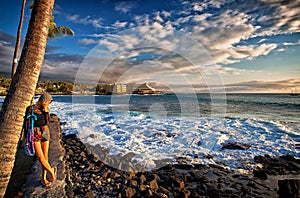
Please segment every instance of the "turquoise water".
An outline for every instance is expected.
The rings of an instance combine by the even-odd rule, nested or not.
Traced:
[[[172,94],[168,95],[124,95],[102,96],[53,96],[54,101],[50,107],[52,113],[57,114],[64,124],[62,128],[64,134],[77,134],[83,142],[92,145],[100,145],[110,150],[109,155],[123,155],[134,152],[131,163],[146,170],[158,167],[158,161],[171,161],[180,156],[188,158],[191,162],[207,164],[221,164],[229,168],[250,170],[256,165],[253,161],[254,156],[267,154],[272,156],[290,154],[300,158],[300,151],[295,146],[300,140],[300,97],[281,94],[230,94],[225,97],[221,95],[197,94]],[[237,142],[251,144],[250,149],[244,151],[238,150],[222,150],[222,143]],[[203,157],[208,154],[212,155],[213,159]]]

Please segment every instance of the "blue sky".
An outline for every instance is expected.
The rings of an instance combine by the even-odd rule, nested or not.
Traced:
[[[51,78],[76,81],[127,83],[134,83],[149,82],[153,87],[181,91],[217,91],[225,88],[227,92],[271,92],[288,93],[297,86],[300,91],[300,20],[299,16],[300,4],[295,0],[284,1],[274,0],[256,0],[244,1],[224,0],[192,1],[176,0],[160,1],[155,0],[119,1],[108,0],[80,1],[56,0],[53,12],[54,19],[58,26],[63,25],[70,27],[75,33],[75,37],[62,37],[48,43],[41,76]],[[21,6],[21,0],[3,1],[0,10],[0,72],[10,72],[11,65]],[[30,13],[29,7],[32,1],[27,1],[24,23],[22,34],[24,39],[26,34]]]

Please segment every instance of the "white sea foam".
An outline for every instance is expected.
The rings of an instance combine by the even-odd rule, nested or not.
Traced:
[[[299,150],[295,149],[295,143],[299,142],[300,138],[298,129],[299,125],[291,123],[284,123],[273,121],[267,121],[259,119],[215,118],[170,117],[153,115],[139,112],[107,112],[111,105],[101,104],[73,104],[71,109],[67,107],[71,104],[54,102],[51,106],[52,112],[56,114],[67,124],[62,126],[64,134],[76,133],[84,143],[92,145],[99,145],[110,149],[110,155],[136,153],[132,160],[136,164],[142,165],[147,169],[155,168],[157,160],[172,159],[179,157],[185,157],[195,162],[207,164],[210,163],[219,163],[223,164],[229,168],[238,169],[251,169],[254,164],[253,159],[254,156],[267,154],[272,155],[279,155],[290,154],[300,158]],[[229,142],[249,143],[252,146],[247,150],[222,150],[222,144]],[[212,155],[214,159],[209,159],[202,157],[208,154]]]
[[[169,162],[178,157],[185,157],[192,162],[206,164],[217,163],[236,170],[249,170],[254,167],[253,157],[255,156],[267,154],[272,156],[290,154],[300,158],[300,151],[295,148],[295,144],[300,142],[299,123],[287,122],[257,118],[242,117],[236,118],[185,117],[175,116],[168,116],[151,111],[149,113],[133,111],[126,111],[110,112],[112,104],[85,104],[54,101],[50,106],[51,112],[57,115],[61,120],[62,124],[62,130],[64,134],[77,134],[82,141],[91,145],[98,145],[109,149],[109,156],[121,154],[135,153],[132,159],[132,164],[142,166],[148,170],[156,167],[157,161],[162,160]],[[249,143],[252,146],[247,150],[222,150],[222,144],[229,142]],[[205,157],[209,154],[213,159]]]

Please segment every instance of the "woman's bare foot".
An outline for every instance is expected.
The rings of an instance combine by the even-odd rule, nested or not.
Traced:
[[[43,184],[46,188],[47,187],[51,185],[51,182],[46,179],[44,181],[43,179]]]
[[[54,182],[56,180],[57,168],[58,167],[53,167],[53,175],[51,175],[50,182]]]

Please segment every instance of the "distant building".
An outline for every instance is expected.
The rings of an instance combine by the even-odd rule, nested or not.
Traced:
[[[6,95],[7,93],[7,88],[0,87],[0,95]]]
[[[108,94],[112,94],[113,93],[115,84],[105,84],[104,88],[107,95]]]
[[[144,83],[144,84],[137,86],[132,93],[135,94],[159,94],[163,93],[161,91],[157,91],[153,88],[147,83]]]
[[[115,85],[115,93],[119,94],[123,94],[127,93],[127,85],[125,84],[119,84]]]
[[[135,84],[127,84],[127,93],[131,93],[140,85]]]

